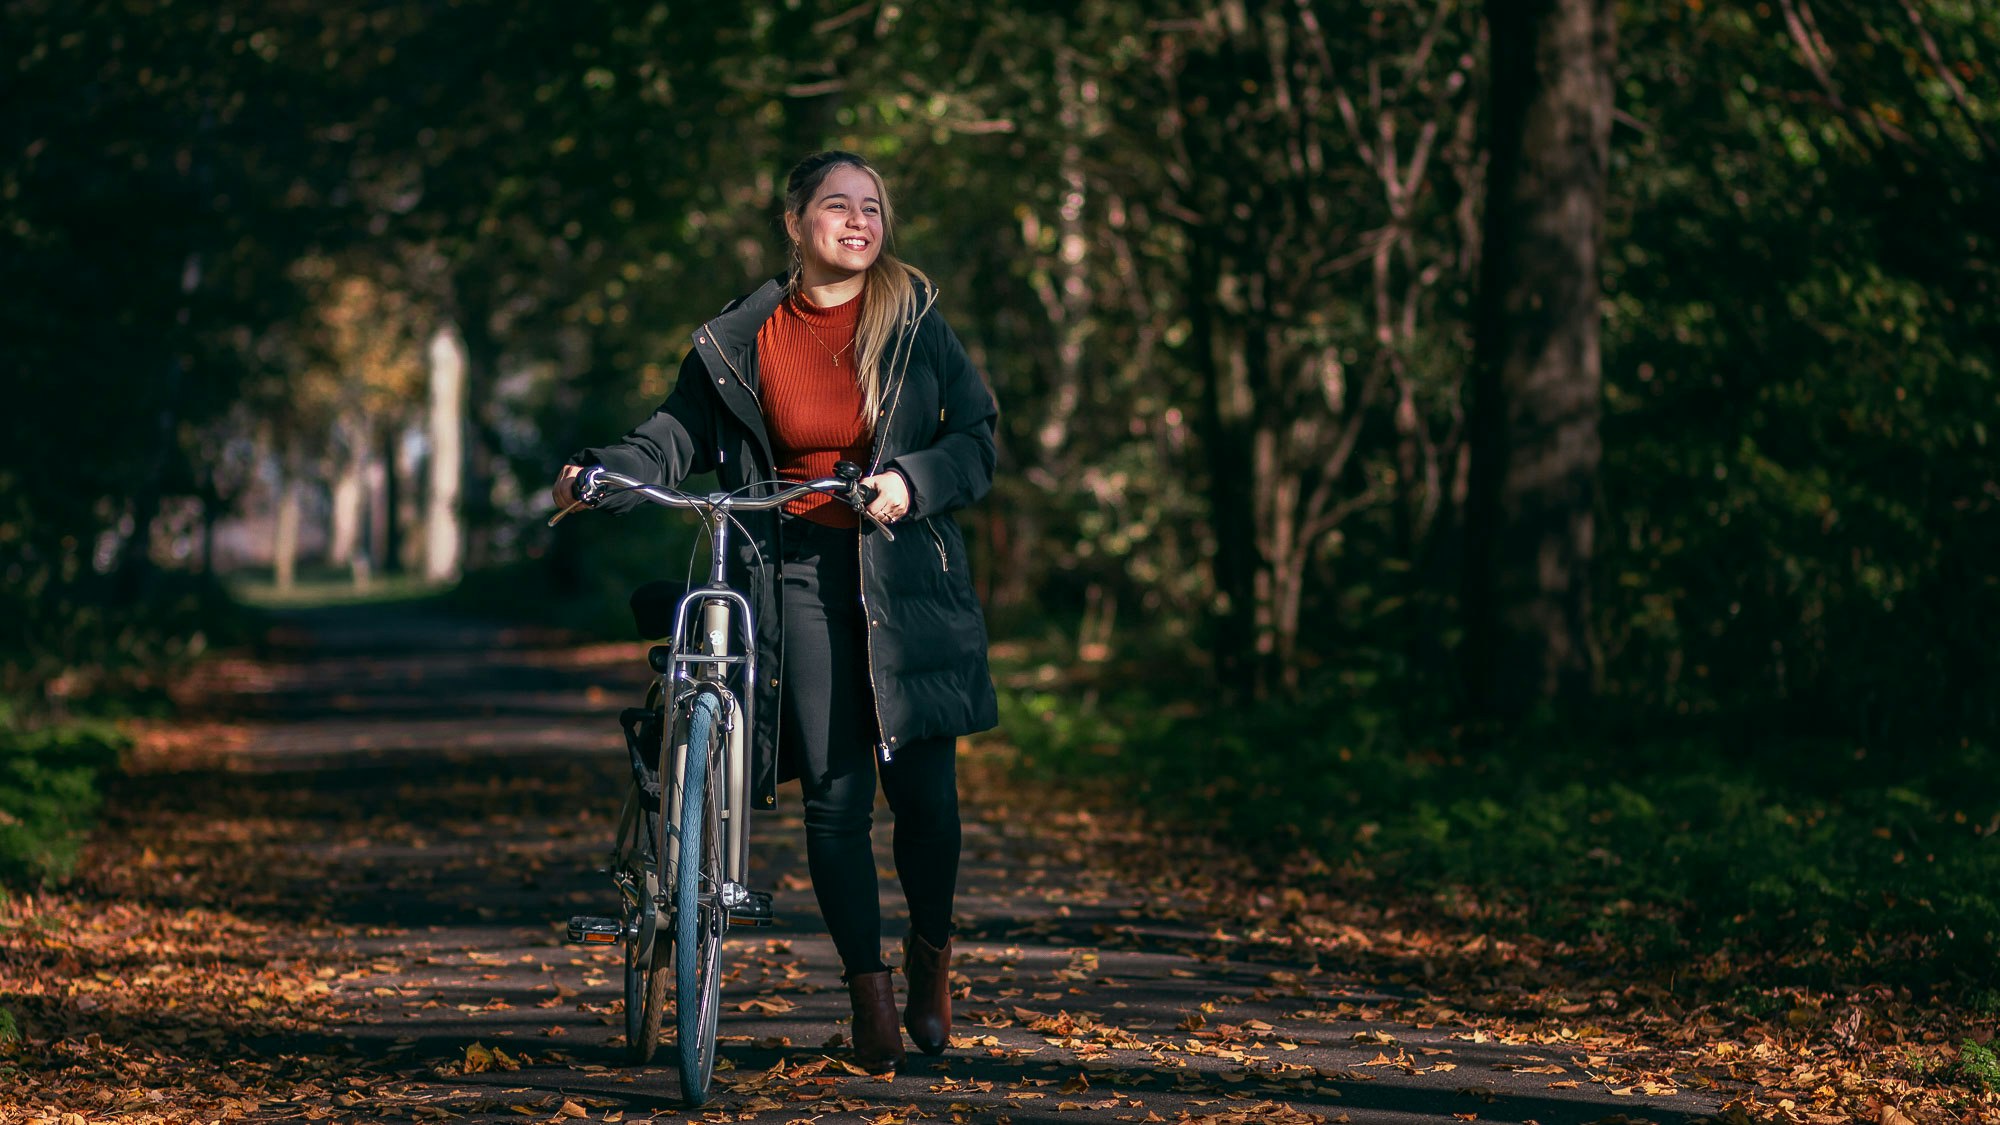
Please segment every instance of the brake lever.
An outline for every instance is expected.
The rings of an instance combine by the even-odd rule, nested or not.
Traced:
[[[896,536],[887,523],[878,519],[867,511],[866,505],[879,495],[880,489],[857,482],[854,483],[854,495],[851,502],[858,514],[871,523],[882,535],[886,541],[894,543]]]

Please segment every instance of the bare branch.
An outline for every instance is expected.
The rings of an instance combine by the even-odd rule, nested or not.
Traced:
[[[825,36],[865,17],[871,13],[876,6],[875,0],[867,0],[843,12],[817,21],[812,26],[812,33],[816,36]]]
[[[1392,242],[1401,235],[1393,223],[1361,235],[1362,241],[1354,250],[1333,259],[1314,273],[1316,279],[1323,280],[1373,259],[1382,243]]]
[[[1425,176],[1428,163],[1438,131],[1438,124],[1434,118],[1424,123],[1410,159],[1408,174],[1403,181],[1402,188],[1405,203],[1420,188]]]
[[[1613,106],[1612,117],[1614,121],[1644,135],[1650,136],[1653,132],[1652,127],[1636,118],[1621,108]]]
[[[1423,72],[1436,45],[1440,32],[1454,5],[1453,0],[1441,0],[1432,18],[1424,29],[1418,44],[1405,68],[1402,80],[1394,91],[1393,98],[1398,101],[1402,100],[1418,76]]]
[[[1980,144],[1982,151],[1990,158],[1995,155],[1993,140],[1982,126],[1968,93],[1950,64],[1945,60],[1939,47],[1912,0],[1901,0],[1902,6],[1913,27],[1926,54],[1938,75],[1952,96],[1954,104]]]
[[[1376,163],[1373,150],[1363,132],[1354,103],[1344,88],[1336,87],[1335,92],[1336,105],[1359,154],[1367,165],[1373,167]]]
[[[793,98],[813,98],[841,92],[849,86],[844,78],[829,78],[817,82],[789,84],[783,88],[784,95]]]
[[[1866,123],[1886,137],[1901,145],[1915,145],[1915,139],[1911,135],[1882,117],[1872,109],[1850,106],[1844,99],[1831,73],[1831,52],[1818,30],[1810,9],[1803,0],[1780,0],[1788,32],[1799,51],[1808,70],[1812,73],[1830,107],[1844,116]]]
[[[1379,488],[1373,481],[1367,488],[1318,513],[1310,515],[1301,525],[1298,538],[1302,545],[1313,545],[1338,528],[1340,524],[1356,513],[1380,502],[1382,498]],[[1331,489],[1315,489],[1314,501],[1321,501]]]
[[[1322,73],[1331,76],[1334,71],[1332,59],[1327,46],[1325,33],[1309,0],[1295,0],[1301,26],[1309,33],[1309,41],[1313,47]]]

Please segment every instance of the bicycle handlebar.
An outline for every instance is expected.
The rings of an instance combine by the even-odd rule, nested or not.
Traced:
[[[612,496],[632,491],[661,506],[708,512],[770,511],[816,491],[846,501],[893,543],[895,536],[888,526],[867,513],[865,507],[878,491],[860,482],[858,466],[842,461],[836,468],[836,476],[795,484],[769,496],[750,498],[726,492],[702,497],[651,484],[606,469],[600,465],[588,467],[576,478],[576,503],[550,519],[551,526],[578,507],[593,507]]]

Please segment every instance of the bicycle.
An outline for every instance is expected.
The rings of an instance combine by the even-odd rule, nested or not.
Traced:
[[[732,924],[770,925],[769,897],[748,890],[749,736],[757,672],[754,619],[749,597],[727,583],[726,563],[733,512],[770,511],[814,492],[836,496],[862,512],[875,491],[860,483],[861,467],[842,461],[831,478],[799,483],[758,482],[733,492],[697,496],[592,467],[577,477],[577,502],[550,519],[551,526],[573,511],[629,491],[662,506],[692,510],[701,515],[710,540],[709,582],[677,599],[669,644],[651,647],[647,661],[655,674],[643,705],[620,713],[632,771],[607,869],[619,894],[620,915],[571,917],[567,933],[573,943],[623,944],[627,1057],[634,1066],[650,1062],[658,1046],[669,983],[675,996],[676,1062],[685,1104],[705,1104],[715,1063],[723,939]],[[891,530],[876,522],[875,529],[893,541]],[[753,499],[744,492],[778,490]]]

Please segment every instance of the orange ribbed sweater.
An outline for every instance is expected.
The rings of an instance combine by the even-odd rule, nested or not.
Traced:
[[[760,397],[780,479],[803,481],[831,476],[836,461],[847,460],[866,466],[873,445],[861,419],[862,398],[855,372],[855,338],[862,298],[829,308],[818,308],[797,295],[785,300],[759,330],[756,343]],[[829,527],[856,527],[859,519],[850,506],[820,494],[788,503],[786,511]]]

